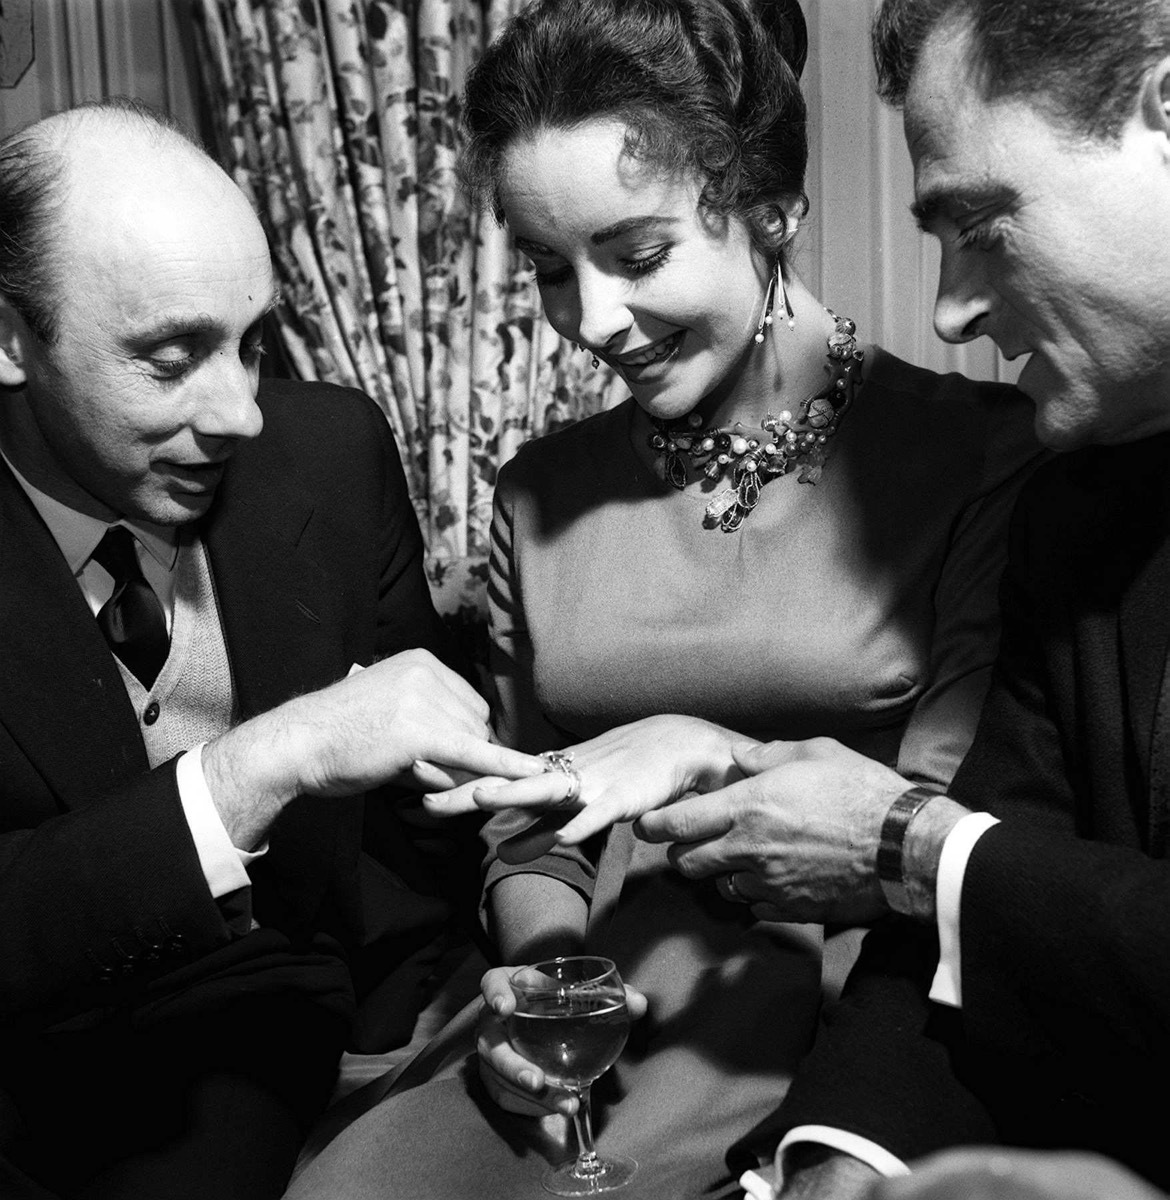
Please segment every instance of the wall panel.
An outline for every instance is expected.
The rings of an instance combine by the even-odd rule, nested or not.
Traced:
[[[196,129],[201,127],[197,74],[188,54],[193,41],[189,0],[32,0],[36,59],[33,66],[14,89],[0,89],[0,135],[36,119],[85,100],[120,94],[137,97],[169,112]]]

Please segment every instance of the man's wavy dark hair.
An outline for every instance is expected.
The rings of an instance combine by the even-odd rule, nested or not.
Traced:
[[[974,76],[987,100],[1018,98],[1030,102],[1077,137],[1113,141],[1134,111],[1142,76],[1170,50],[1170,4],[1165,0],[885,0],[873,23],[872,39],[880,96],[892,105],[902,106],[925,41],[943,23],[970,33]]]

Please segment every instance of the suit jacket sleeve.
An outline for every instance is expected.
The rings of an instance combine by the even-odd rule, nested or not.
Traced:
[[[307,947],[322,928],[339,937],[359,924],[353,885],[363,801],[307,802],[259,868],[266,903],[256,910],[264,930],[239,939],[232,927],[232,897],[218,904],[209,893],[177,794],[173,762],[150,771],[121,681],[51,538],[20,494],[3,487],[3,567],[20,569],[14,587],[25,640],[62,657],[41,667],[45,680],[23,674],[18,685],[51,715],[68,670],[85,679],[94,698],[65,736],[41,737],[35,722],[22,720],[18,695],[0,722],[0,987],[0,1015],[7,1023],[41,1026],[191,992],[200,973],[247,970],[294,944]],[[266,430],[236,453],[205,531],[242,712],[245,717],[343,676],[350,665],[420,644],[455,662],[422,572],[422,541],[390,430],[372,402],[358,394],[318,385],[270,384],[261,392]],[[339,952],[329,950],[319,973],[301,973],[298,986],[335,993],[343,1005],[349,984]],[[288,578],[309,581],[316,592],[307,614],[293,592],[268,586],[277,559]],[[54,601],[57,624],[38,625],[37,588]],[[415,856],[403,851],[401,876],[414,868]],[[304,880],[318,880],[307,899]]]
[[[1087,590],[1076,580],[1103,574],[1092,524],[1108,516],[1070,509],[1070,491],[1038,480],[1017,511],[1004,590],[1002,648],[975,741],[949,791],[970,807],[991,809],[1003,822],[981,838],[967,867],[961,904],[962,1012],[931,1005],[926,996],[938,955],[934,935],[892,919],[871,933],[827,1032],[786,1098],[776,1129],[821,1122],[862,1134],[907,1160],[956,1142],[1067,1137],[1078,1109],[1084,1114],[1084,1138],[1094,1137],[1143,1072],[1168,1059],[1170,1019],[1170,869],[1143,852],[1144,786],[1120,765],[1125,753],[1105,711],[1093,715],[1091,697],[1116,708],[1116,627],[1103,634],[1100,602],[1069,607],[1068,597]],[[1051,544],[1055,529],[1073,529],[1074,546]]]

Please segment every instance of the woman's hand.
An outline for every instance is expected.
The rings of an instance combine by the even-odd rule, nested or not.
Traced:
[[[579,794],[568,804],[564,802],[574,780],[561,769],[513,781],[490,777],[424,798],[430,812],[454,814],[476,807],[491,811],[507,808],[529,808],[536,815],[563,808],[568,819],[555,836],[558,843],[572,846],[619,821],[629,821],[685,795],[717,788],[742,777],[733,755],[757,744],[754,739],[735,734],[709,722],[685,716],[653,716],[609,731],[595,738],[565,749],[580,780]]]
[[[477,1033],[477,1046],[480,1076],[491,1098],[505,1110],[523,1115],[540,1116],[555,1112],[572,1116],[579,1103],[569,1092],[547,1081],[541,1068],[525,1059],[513,1049],[506,1033],[506,1021],[515,1009],[515,998],[508,981],[518,966],[490,969],[482,978],[481,987],[484,1002]],[[647,1003],[643,994],[626,985],[626,999],[631,1019],[637,1019],[645,1014]]]

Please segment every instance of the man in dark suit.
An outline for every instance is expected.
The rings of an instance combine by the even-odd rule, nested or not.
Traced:
[[[1170,331],[1170,5],[1156,0],[885,0],[874,29],[882,95],[903,107],[920,223],[942,246],[935,328],[951,342],[990,336],[1008,358],[1029,355],[1018,384],[1034,400],[1040,440],[1062,453],[1026,487],[1016,514],[1004,586],[1002,648],[976,739],[947,796],[930,797],[885,768],[827,742],[769,745],[744,758],[745,781],[643,817],[642,835],[672,842],[673,862],[689,876],[717,875],[724,894],[756,904],[758,915],[800,920],[884,921],[871,934],[825,1036],[797,1078],[770,1132],[782,1142],[783,1196],[863,1195],[876,1173],[899,1174],[906,1160],[962,1142],[1087,1149],[1119,1160],[1164,1188],[1170,1183],[1160,1096],[1170,1075],[1170,872],[1164,863],[1170,822]],[[1002,1180],[996,1195],[1035,1195]]]
[[[281,1194],[307,1126],[328,1098],[345,1044],[376,1050],[406,1039],[413,1011],[398,968],[445,927],[450,910],[385,785],[440,784],[462,770],[527,774],[542,763],[493,744],[485,701],[441,658],[447,645],[421,570],[422,543],[387,422],[365,396],[333,387],[258,381],[261,324],[275,297],[268,248],[254,213],[226,175],[180,133],[140,109],[106,103],[50,117],[0,145],[0,954],[0,1195],[248,1199]]]

